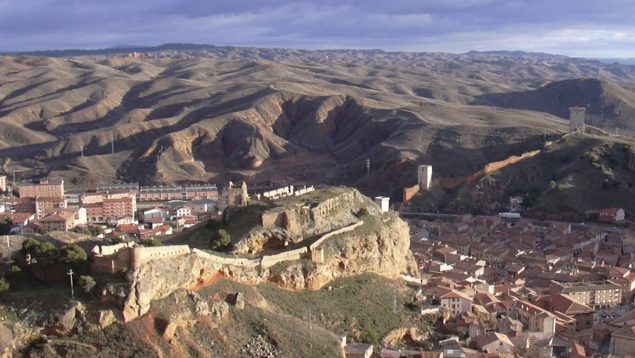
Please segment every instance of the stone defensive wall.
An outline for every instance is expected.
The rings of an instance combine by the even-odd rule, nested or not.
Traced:
[[[309,257],[309,252],[317,249],[326,240],[334,236],[347,232],[353,231],[364,223],[362,220],[348,226],[329,232],[313,243],[309,246],[287,251],[273,255],[265,255],[259,258],[254,259],[225,257],[194,248],[193,250],[187,245],[175,245],[159,247],[132,247],[125,245],[109,247],[105,246],[98,249],[110,253],[108,256],[99,256],[104,259],[99,262],[95,268],[99,272],[114,272],[124,268],[136,269],[148,261],[192,254],[203,258],[209,262],[226,266],[232,266],[250,268],[268,268],[276,264],[281,262],[298,260],[304,257]],[[112,267],[113,259],[116,266]]]
[[[278,263],[288,261],[294,261],[300,259],[308,253],[308,247],[304,247],[295,250],[287,251],[274,255],[266,255],[262,257],[260,262],[262,268],[268,268]]]
[[[332,237],[343,233],[352,231],[364,224],[364,222],[360,220],[360,221],[346,227],[341,228],[328,233],[324,235],[319,239],[309,246],[309,250],[314,250],[320,246],[324,241]]]
[[[171,257],[189,254],[191,253],[190,247],[187,245],[169,245],[171,246],[155,247],[138,247],[132,248],[132,255],[130,265],[133,270],[139,267],[144,263],[151,260]]]
[[[192,254],[196,255],[205,259],[213,263],[216,263],[220,265],[237,266],[254,268],[259,266],[261,261],[260,259],[233,258],[229,257],[225,257],[217,255],[212,254],[208,252],[202,250],[196,249],[192,249]]]
[[[521,161],[538,155],[541,151],[540,149],[532,151],[526,152],[518,156],[513,155],[503,160],[486,164],[482,169],[469,176],[452,178],[444,178],[434,179],[430,182],[432,186],[440,186],[446,189],[452,189],[466,183],[471,183],[489,174],[500,170],[510,165],[515,164]],[[404,203],[409,202],[420,190],[419,184],[417,184],[411,187],[407,187],[403,189],[403,197],[402,199]]]

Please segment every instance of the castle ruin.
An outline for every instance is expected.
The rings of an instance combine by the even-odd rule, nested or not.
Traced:
[[[419,165],[418,168],[418,181],[419,189],[422,190],[427,190],[429,189],[431,185],[432,173],[432,166],[430,165]]]
[[[574,132],[577,131],[581,133],[585,133],[585,117],[586,107],[569,107],[570,112],[569,125],[570,132]]]

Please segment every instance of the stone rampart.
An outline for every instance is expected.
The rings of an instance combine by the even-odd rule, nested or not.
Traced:
[[[300,259],[308,253],[307,246],[299,249],[288,251],[283,252],[275,255],[266,255],[261,258],[261,268],[268,268],[278,263],[288,261],[294,261]]]
[[[135,269],[139,267],[144,263],[151,260],[171,257],[189,254],[191,251],[188,245],[169,245],[171,246],[153,247],[138,247],[132,248],[131,268]]]
[[[341,228],[328,233],[324,235],[319,239],[309,246],[309,250],[314,250],[318,247],[326,240],[336,235],[343,234],[341,233],[349,232],[354,230],[358,227],[364,224],[364,222],[363,221],[359,221],[346,227]]]
[[[197,249],[192,249],[192,253],[213,263],[221,265],[237,266],[253,268],[260,265],[260,259],[233,258],[232,258],[215,255],[205,251]]]

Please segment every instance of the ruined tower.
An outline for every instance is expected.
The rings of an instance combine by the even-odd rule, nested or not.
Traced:
[[[419,165],[418,168],[418,183],[420,190],[426,190],[430,188],[432,175],[432,166],[430,165]]]
[[[570,128],[570,132],[579,131],[577,132],[584,133],[585,131],[585,115],[586,107],[570,107],[570,122],[569,124]]]

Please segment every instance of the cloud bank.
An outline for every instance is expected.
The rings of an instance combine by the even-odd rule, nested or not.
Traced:
[[[434,0],[294,1],[264,0],[258,1],[176,0],[0,0],[0,51],[75,48],[101,48],[125,45],[155,45],[171,42],[204,43],[218,45],[303,48],[308,49],[343,48],[377,48],[387,50],[461,52],[472,50],[514,50],[537,51],[588,57],[635,57],[635,4],[630,0]]]

